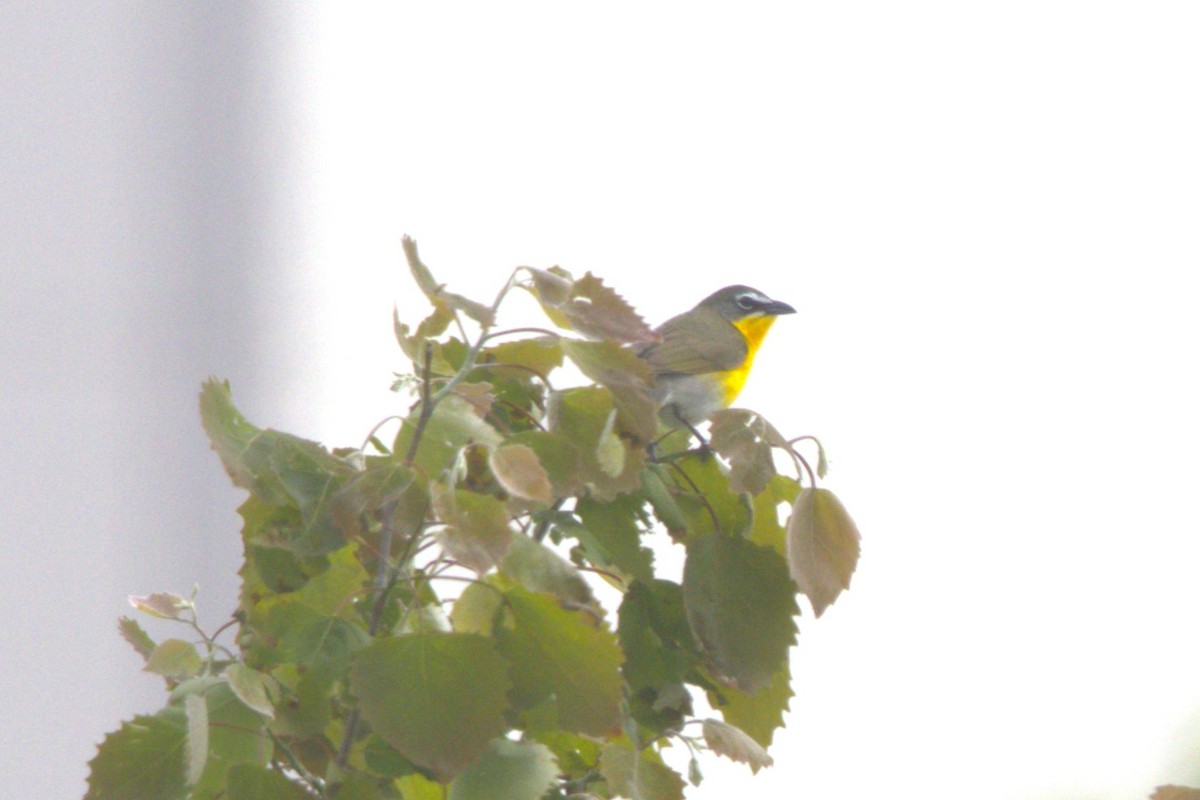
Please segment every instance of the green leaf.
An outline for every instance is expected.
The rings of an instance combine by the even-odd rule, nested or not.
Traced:
[[[548,505],[554,502],[554,492],[548,475],[534,450],[526,445],[518,444],[508,444],[493,451],[489,459],[489,466],[493,474],[504,489],[514,496]]]
[[[511,548],[501,566],[502,573],[530,592],[542,592],[554,595],[566,607],[587,608],[600,615],[602,610],[595,598],[590,586],[575,566],[545,545],[526,536],[514,536]]]
[[[670,479],[669,468],[662,464],[652,464],[642,472],[642,482],[643,490],[658,520],[663,523],[672,538],[678,540],[686,537],[688,525],[687,519],[674,496],[668,488],[668,483]]]
[[[121,637],[131,645],[144,660],[148,660],[156,646],[154,642],[135,620],[127,617],[120,617],[118,624]]]
[[[462,772],[449,787],[449,800],[539,800],[556,782],[558,771],[557,762],[548,748],[536,742],[515,742],[504,739],[494,739],[481,758]]]
[[[543,378],[563,363],[563,353],[559,338],[555,336],[541,336],[505,342],[487,347],[481,353],[480,362],[512,366],[534,371]]]
[[[441,484],[432,484],[433,507],[444,527],[437,534],[438,541],[447,554],[463,565],[481,574],[486,573],[504,557],[512,541],[513,532],[508,522],[508,512],[504,503],[491,496],[458,489],[450,489]]]
[[[380,520],[387,509],[390,514],[389,520],[394,530],[406,533],[417,529],[423,520],[429,505],[429,497],[424,483],[413,470],[390,458],[368,460],[367,468],[351,478],[341,487],[332,500],[332,513],[337,523],[349,539],[368,533],[362,524],[364,515],[374,520]],[[398,543],[403,537],[397,536]]]
[[[417,772],[403,777],[395,782],[403,800],[445,800],[445,789],[442,784],[432,781]]]
[[[509,704],[505,696],[510,687],[507,665],[490,640],[473,634],[432,632],[406,635],[378,641],[358,655],[350,672],[350,689],[365,719],[386,742],[415,764],[430,770],[443,781],[453,778],[487,749],[490,740],[508,728],[503,715]]]
[[[754,774],[761,768],[772,766],[774,761],[764,748],[742,730],[730,724],[711,719],[705,719],[702,724],[703,736],[708,747],[714,752],[735,761],[748,764]]]
[[[786,661],[789,646],[795,641],[796,627],[792,616],[798,613],[786,564],[774,551],[737,537],[708,534],[689,541],[683,577],[683,597],[688,620],[706,656],[709,667],[718,677],[746,691],[754,692],[766,685]]]
[[[754,543],[772,548],[782,557],[786,558],[786,538],[784,525],[780,523],[780,508],[786,506],[788,517],[801,487],[795,479],[785,475],[776,474],[764,490],[753,499],[753,522],[749,537]]]
[[[555,756],[562,776],[568,779],[579,778],[593,771],[598,763],[600,748],[597,740],[560,730],[531,730],[528,735],[535,740],[547,746]]]
[[[435,281],[430,270],[419,258],[416,242],[407,236],[402,239],[402,244],[411,273],[419,288],[435,306],[445,306],[462,311],[482,325],[487,326],[494,324],[494,312],[488,307],[457,294],[445,291],[443,287]]]
[[[746,495],[733,491],[728,470],[715,458],[698,454],[691,454],[674,460],[671,472],[675,498],[688,521],[688,529],[693,537],[714,532],[713,520],[714,514],[721,534],[734,536],[744,535],[750,526],[752,514]]]
[[[559,725],[565,730],[597,736],[610,736],[621,728],[621,652],[615,637],[592,612],[563,609],[555,598],[514,587],[506,593],[514,627],[501,633],[501,648],[512,664],[514,702],[525,708],[531,708],[548,699],[554,701]]]
[[[657,430],[657,405],[651,396],[651,371],[648,363],[630,351],[611,341],[591,342],[575,340],[564,340],[561,347],[585,376],[610,390],[619,415],[621,430],[646,443],[655,437]]]
[[[292,506],[300,512],[300,522],[292,528],[279,530],[281,542],[302,555],[319,555],[339,548],[343,543],[341,532],[333,522],[330,511],[330,501],[338,486],[352,471],[349,465],[329,453],[317,443],[279,432],[259,429],[247,422],[233,405],[229,385],[211,379],[204,384],[201,395],[201,418],[210,440],[235,485],[247,489],[271,505]]]
[[[470,443],[479,443],[492,447],[498,446],[502,440],[500,434],[490,425],[478,416],[469,402],[459,396],[451,394],[442,399],[432,411],[412,463],[431,479],[438,479],[456,461],[461,450]],[[403,458],[407,455],[418,425],[419,407],[404,421],[395,441],[394,452]]]
[[[636,750],[626,742],[609,744],[603,748],[600,761],[600,771],[608,784],[610,791],[630,800],[683,800],[684,781],[678,774],[658,760],[651,749]]]
[[[227,774],[230,766],[240,763],[266,765],[273,748],[270,739],[266,736],[263,718],[239,701],[229,685],[221,679],[208,677],[194,679],[183,684],[172,693],[172,702],[195,706],[194,696],[203,698],[207,720],[207,754],[200,777],[192,789],[191,800],[216,800],[225,796]]]
[[[448,306],[442,305],[435,307],[433,312],[420,323],[415,332],[410,332],[410,327],[400,321],[397,308],[393,307],[393,328],[396,340],[404,354],[413,362],[415,371],[420,372],[424,367],[424,350],[426,342],[443,334],[453,320],[453,313]],[[453,374],[454,370],[441,355],[438,343],[433,343],[430,366],[431,374],[442,375]]]
[[[657,580],[650,584],[635,582],[626,593],[619,610],[618,634],[625,660],[622,670],[631,695],[630,710],[641,725],[656,733],[679,727],[692,707],[690,694],[684,685],[685,679],[700,659],[685,616],[680,585],[668,581]]]
[[[761,493],[776,473],[771,446],[767,440],[767,421],[754,412],[743,409],[725,409],[715,412],[711,417],[710,446],[730,463],[730,489],[735,492],[746,492],[754,496]]]
[[[185,711],[178,708],[166,708],[151,716],[137,716],[106,737],[99,747],[97,755],[89,762],[88,791],[84,800],[173,800],[186,797],[185,762],[187,726]]]
[[[224,674],[236,696],[249,708],[266,717],[271,718],[275,717],[275,710],[271,699],[271,695],[278,696],[278,684],[274,679],[239,662],[229,665]]]
[[[711,706],[720,711],[725,721],[745,732],[764,748],[770,746],[775,731],[784,725],[783,719],[793,693],[791,685],[789,664],[785,661],[784,665],[771,679],[768,685],[754,693],[745,692],[733,687],[723,687],[709,690],[708,697]]]
[[[684,608],[682,589],[678,584],[664,580],[655,580],[649,584],[636,581],[626,593],[618,611],[618,633],[625,659],[623,670],[626,682],[636,691],[647,688],[657,689],[681,684],[698,658]]]
[[[272,769],[254,764],[242,763],[231,766],[227,775],[227,793],[224,800],[312,800],[313,796],[301,786]]]
[[[399,753],[388,745],[382,738],[375,734],[370,734],[363,750],[364,762],[371,773],[382,777],[399,778],[412,774],[417,771],[416,767]]]
[[[340,679],[345,673],[352,655],[369,643],[370,638],[365,630],[346,620],[325,615],[302,603],[294,602],[279,605],[272,609],[262,627],[262,633],[276,643],[272,655],[275,663],[290,663],[302,667],[306,673],[316,675],[329,682]]]
[[[193,645],[188,642],[177,639],[168,639],[157,646],[147,660],[144,670],[170,679],[181,680],[197,675],[203,666],[203,661]]]
[[[503,604],[504,599],[502,593],[494,584],[494,576],[489,576],[467,586],[455,602],[450,614],[454,630],[460,633],[474,633],[489,637],[493,634],[497,613]],[[514,542],[524,538],[517,536]]]
[[[800,591],[808,596],[816,616],[820,616],[849,585],[860,555],[860,535],[855,524],[835,495],[829,489],[801,489],[787,527],[787,559],[791,575]]]
[[[591,498],[583,498],[576,502],[576,512],[584,524],[582,529],[575,532],[589,558],[594,565],[618,572],[625,579],[635,578],[647,582],[653,580],[653,551],[641,546],[643,498],[632,495],[623,495],[611,500],[602,502]]]
[[[327,674],[303,671],[293,664],[287,664],[276,668],[272,673],[281,685],[281,698],[276,710],[276,716],[271,725],[271,730],[278,735],[303,738],[320,735],[327,727],[332,719],[331,694],[334,680]]]
[[[612,395],[605,387],[580,387],[552,393],[547,414],[551,432],[559,435],[579,448],[580,456],[581,478],[599,499],[611,499],[619,494],[637,489],[641,483],[640,473],[645,462],[646,451],[642,445],[623,440],[613,432],[615,406]]]

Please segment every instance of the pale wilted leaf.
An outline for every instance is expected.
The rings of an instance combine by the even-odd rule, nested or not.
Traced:
[[[457,561],[481,574],[486,572],[503,559],[509,548],[513,534],[505,505],[494,497],[459,489],[451,489],[441,484],[433,484],[433,505],[436,513],[445,526],[438,534],[438,539],[444,550]]]
[[[467,401],[481,418],[486,418],[491,409],[494,399],[492,392],[493,388],[491,384],[486,382],[477,383],[458,383],[453,390],[454,394]]]
[[[727,723],[711,719],[705,719],[702,725],[703,735],[706,743],[712,751],[738,762],[748,764],[754,774],[762,767],[773,766],[773,759],[762,746],[740,729]]]
[[[574,329],[587,336],[599,339],[629,343],[638,343],[656,341],[658,336],[624,298],[612,289],[604,285],[601,279],[588,272],[574,284],[571,301],[564,306],[564,312],[571,319]]]
[[[564,606],[570,608],[590,608],[598,615],[602,615],[602,610],[596,600],[588,583],[573,564],[557,554],[553,549],[527,536],[514,536],[510,549],[500,568],[503,573],[529,591],[550,593],[557,597]],[[488,592],[494,597],[496,592]]]
[[[566,340],[561,343],[564,352],[588,378],[609,389],[619,412],[623,429],[643,441],[654,439],[657,429],[656,405],[651,396],[651,375],[649,365],[630,350],[621,347],[611,341],[593,342]]]
[[[1157,787],[1154,792],[1150,797],[1150,800],[1200,800],[1200,789],[1174,785],[1162,785]]]
[[[208,710],[203,694],[188,694],[184,701],[187,723],[186,782],[190,785],[195,785],[203,774],[208,755]]]
[[[574,282],[568,273],[560,268],[555,272],[530,267],[525,269],[532,279],[534,293],[544,306],[557,307],[563,305],[570,299]]]
[[[636,343],[656,341],[657,335],[622,297],[590,272],[573,282],[568,272],[557,268],[552,272],[526,268],[532,279],[532,289],[547,314],[556,325],[576,331],[589,338],[624,343]]]
[[[768,438],[781,438],[761,415],[742,409],[726,409],[714,413],[711,418],[710,441],[712,448],[730,463],[730,488],[736,492],[747,492],[753,496],[761,494],[776,473],[771,451],[772,445]]]
[[[787,559],[791,575],[800,592],[808,596],[817,617],[821,616],[825,609],[835,601],[842,591],[848,589],[860,554],[860,535],[853,521],[835,495],[827,489],[801,489],[794,507],[787,531]]]
[[[604,474],[611,478],[616,478],[624,471],[626,450],[619,436],[614,432],[613,427],[617,413],[614,409],[608,418],[598,440],[595,455],[597,463]]]
[[[274,678],[240,663],[235,663],[230,665],[224,673],[235,695],[249,708],[269,718],[274,718],[275,710],[271,700],[271,694],[278,696],[278,685]]]
[[[493,474],[502,487],[512,495],[546,504],[552,503],[555,497],[549,477],[532,448],[521,443],[498,448],[491,453],[489,465]]]
[[[193,607],[192,602],[179,595],[172,593],[163,592],[142,596],[129,595],[128,599],[129,603],[138,610],[156,617],[168,619],[179,619],[182,612]]]

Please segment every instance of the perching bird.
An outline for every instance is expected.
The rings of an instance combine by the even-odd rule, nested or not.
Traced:
[[[682,423],[690,428],[704,421],[716,411],[731,405],[746,381],[759,346],[778,315],[796,313],[789,304],[774,300],[758,290],[742,285],[732,285],[716,291],[690,310],[668,320],[656,329],[662,340],[642,346],[637,353],[650,364],[654,380],[655,398],[660,406],[660,417],[668,424],[676,426]]]

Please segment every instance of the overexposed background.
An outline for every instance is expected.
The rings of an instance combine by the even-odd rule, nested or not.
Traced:
[[[401,262],[400,234],[414,235],[439,281],[489,301],[516,264],[596,271],[656,323],[726,283],[747,282],[800,309],[774,328],[740,404],[760,410],[786,432],[820,434],[833,460],[829,481],[863,530],[865,552],[852,588],[820,621],[802,617],[791,714],[773,749],[777,767],[757,775],[709,757],[696,800],[750,791],[761,797],[1143,798],[1159,783],[1200,784],[1199,564],[1196,268],[1200,267],[1200,9],[1190,2],[1050,2],[682,5],[450,4],[0,5],[0,365],[4,472],[2,584],[3,792],[15,797],[79,797],[94,743],[132,713],[158,708],[163,694],[114,631],[127,594],[201,585],[201,610],[215,626],[235,604],[240,493],[229,488],[197,425],[195,391],[209,373],[232,379],[236,400],[251,420],[337,445],[352,444],[400,402],[386,388],[403,361],[390,336],[392,303],[413,319],[422,309]]]

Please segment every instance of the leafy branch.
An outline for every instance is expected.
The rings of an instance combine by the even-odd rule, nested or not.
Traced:
[[[135,599],[143,613],[188,626],[200,639],[154,641],[134,620],[121,620],[121,633],[172,692],[162,711],[130,720],[106,739],[92,763],[88,798],[357,798],[538,800],[570,794],[639,800],[677,800],[700,779],[699,755],[707,751],[761,769],[792,695],[788,655],[797,634],[798,591],[819,617],[849,585],[858,557],[858,532],[836,496],[816,483],[825,476],[825,449],[812,437],[785,438],[757,412],[734,408],[712,415],[708,440],[659,420],[652,376],[635,349],[658,336],[620,295],[591,273],[577,278],[561,268],[515,268],[490,304],[474,301],[438,282],[406,237],[406,264],[432,311],[413,328],[394,319],[397,342],[413,368],[397,382],[419,392],[389,446],[375,424],[357,448],[337,449],[251,424],[235,409],[229,385],[210,379],[201,392],[201,421],[232,482],[248,492],[240,512],[245,557],[239,607],[211,636],[197,623],[194,600],[166,593]],[[497,329],[496,317],[514,287],[533,295],[552,324]],[[664,579],[654,565],[664,532],[687,552],[681,581]],[[672,741],[683,744],[691,758],[686,780],[662,758]],[[594,589],[602,583],[620,592],[619,608],[604,609]],[[584,385],[565,385],[555,372],[569,362],[586,377]],[[811,439],[819,452],[815,471],[797,447]],[[794,476],[776,471],[776,452],[795,468]],[[710,718],[695,712],[700,697],[714,710]],[[236,645],[216,641],[236,626]]]

